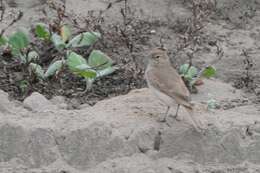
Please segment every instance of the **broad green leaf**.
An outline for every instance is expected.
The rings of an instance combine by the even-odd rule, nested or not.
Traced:
[[[95,78],[97,75],[96,71],[91,69],[91,67],[86,64],[83,64],[76,66],[75,71],[76,74],[82,77],[87,78]]]
[[[208,109],[216,109],[218,106],[218,104],[216,100],[215,99],[211,99],[207,101],[207,105]]]
[[[191,76],[186,74],[185,76],[184,74],[184,78],[189,81],[191,82],[192,81],[192,77]]]
[[[66,42],[71,38],[71,32],[68,26],[67,25],[63,25],[61,28],[61,36],[63,41]]]
[[[29,82],[27,80],[23,80],[19,82],[18,86],[22,93],[26,93],[25,92],[27,89],[29,85]]]
[[[66,46],[65,42],[62,40],[62,37],[55,33],[53,35],[52,33],[51,40],[53,43],[56,49],[60,51],[64,49]]]
[[[193,77],[197,76],[198,72],[198,69],[193,66],[191,66],[188,71],[187,75],[191,78],[195,78]]]
[[[41,23],[38,23],[35,28],[35,32],[36,36],[40,38],[40,39],[49,40],[50,38],[50,33],[48,28],[45,24]]]
[[[90,46],[94,44],[101,36],[101,34],[97,32],[84,32],[86,33],[82,33],[76,36],[68,43],[67,47],[77,47]]]
[[[2,46],[6,44],[8,42],[6,38],[2,35],[0,35],[0,46]]]
[[[18,55],[18,54],[21,50],[22,49],[26,48],[29,44],[29,38],[26,32],[20,31],[15,32],[13,35],[11,35],[8,42],[10,45],[12,49],[12,53],[14,53],[14,55]]]
[[[111,66],[112,65],[112,61],[110,57],[109,57],[105,54],[102,52],[98,50],[93,50],[90,55],[88,59],[88,64],[93,68],[99,70],[101,70]]]
[[[37,64],[33,63],[30,63],[29,66],[30,71],[35,74],[36,74],[36,76],[40,79],[44,79],[44,72],[41,66]]]
[[[58,60],[56,61],[50,65],[44,75],[45,78],[47,78],[52,76],[56,74],[56,72],[60,71],[64,63],[62,60]]]
[[[192,66],[191,65],[191,68],[189,64],[183,64],[180,68],[180,74],[184,75],[184,78],[189,81],[190,81],[195,77],[198,75],[198,69],[196,67]]]
[[[113,73],[116,69],[113,67],[108,67],[105,69],[97,71],[97,77],[102,77]]]
[[[179,70],[180,74],[184,74],[183,75],[187,73],[188,72],[189,64],[184,64],[182,65],[181,65]]]
[[[85,64],[87,65],[87,63],[85,59],[80,55],[79,55],[74,52],[70,52],[67,56],[67,64],[70,70],[72,71],[76,71],[79,69],[75,68],[80,65]]]
[[[94,70],[88,69],[90,70],[77,71],[76,74],[87,79],[91,79],[96,77],[97,75],[97,74]]]
[[[208,78],[213,77],[216,73],[216,69],[212,66],[207,67],[204,71],[203,69],[202,76]]]
[[[27,31],[23,29],[19,29],[19,30],[10,36],[8,42],[9,43],[11,47],[15,48],[20,49],[26,48],[29,44],[29,37]]]
[[[39,54],[35,51],[30,51],[27,56],[27,62],[38,61],[39,59]]]
[[[80,64],[82,65],[78,65],[74,68],[76,68],[76,70],[80,71],[92,69],[89,65],[85,64]]]

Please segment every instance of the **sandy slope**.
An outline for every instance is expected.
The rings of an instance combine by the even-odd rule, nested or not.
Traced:
[[[260,123],[259,110],[248,102],[226,110],[221,109],[212,111],[207,110],[202,100],[207,100],[208,96],[213,97],[219,102],[236,100],[237,102],[245,100],[243,93],[217,80],[208,80],[200,90],[200,94],[193,97],[196,104],[196,115],[203,123],[206,129],[204,133],[198,133],[182,118],[186,113],[182,108],[180,112],[180,121],[169,118],[167,124],[157,122],[158,117],[165,111],[165,106],[160,103],[147,89],[135,90],[129,94],[102,101],[92,107],[83,107],[79,110],[70,111],[59,108],[58,102],[56,106],[39,94],[35,93],[24,101],[22,105],[8,101],[5,93],[2,92],[0,105],[1,109],[0,137],[1,161],[0,168],[4,173],[19,172],[58,172],[62,170],[74,172],[158,172],[187,172],[199,170],[203,172],[209,172],[215,170],[221,170],[228,172],[233,169],[257,172],[257,167],[260,163],[259,144]],[[159,151],[154,150],[155,137],[161,132]]]

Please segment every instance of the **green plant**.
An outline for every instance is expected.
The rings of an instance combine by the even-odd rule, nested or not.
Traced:
[[[216,109],[220,107],[218,103],[215,99],[209,99],[207,102],[207,109],[210,110]]]
[[[29,86],[29,82],[26,80],[21,80],[23,81],[19,81],[18,86],[22,94],[23,93],[24,94],[28,88]]]
[[[85,79],[86,83],[86,89],[89,90],[96,79],[110,74],[114,72],[116,68],[112,66],[112,62],[111,58],[106,55],[98,50],[94,50],[90,53],[89,57],[86,58],[78,54],[73,50],[76,48],[80,48],[89,47],[95,44],[101,36],[101,34],[97,32],[84,32],[77,35],[73,37],[71,31],[67,25],[60,26],[59,33],[53,32],[46,25],[42,23],[37,23],[34,29],[35,36],[39,39],[53,44],[53,46],[57,51],[61,57],[61,59],[55,61],[50,64],[46,71],[42,67],[41,65],[37,63],[40,59],[39,55],[36,51],[32,50],[31,41],[28,33],[24,30],[19,30],[8,37],[1,35],[0,38],[0,46],[5,46],[10,52],[12,56],[18,58],[20,63],[28,70],[31,75],[35,75],[39,80],[45,80],[55,75],[62,70],[63,67],[68,67],[69,70],[76,75]]]
[[[93,45],[101,36],[101,34],[96,32],[87,32],[81,33],[72,38],[71,31],[67,25],[63,25],[60,29],[60,33],[51,33],[48,29],[44,24],[37,24],[35,30],[37,37],[46,41],[51,41],[56,49],[60,52],[66,52],[65,60],[60,60],[53,62],[48,68],[44,75],[43,73],[43,78],[47,78],[52,76],[56,73],[59,72],[64,65],[67,66],[70,71],[76,75],[85,79],[86,83],[86,90],[89,90],[91,88],[92,84],[96,79],[113,73],[117,69],[114,67],[112,67],[112,62],[111,58],[106,55],[98,50],[93,50],[88,58],[88,61],[82,56],[78,54],[72,50],[73,48],[88,47]],[[38,69],[39,72],[37,73],[40,78],[42,74],[40,69]]]
[[[89,90],[91,87],[93,82],[98,78],[108,75],[112,73],[116,70],[116,68],[112,66],[112,60],[106,55],[100,51],[98,50],[93,50],[90,55],[87,62],[81,55],[79,55],[74,52],[69,52],[67,56],[67,64],[70,70],[75,74],[79,76],[84,78],[86,82],[86,90]]]
[[[24,29],[20,29],[18,30],[8,37],[3,36],[0,36],[0,46],[6,46],[11,52],[12,56],[18,58],[20,62],[20,63],[24,64],[29,63],[38,59],[39,57],[38,53],[36,51],[30,50],[30,39],[28,35],[30,35]]]
[[[188,82],[189,86],[190,87],[192,88],[197,81],[202,78],[208,78],[212,77],[216,75],[216,69],[212,66],[208,66],[199,71],[197,68],[191,65],[187,64],[183,64],[182,66],[181,64],[179,71],[181,75],[182,77],[183,75],[184,80]]]
[[[39,64],[31,63],[29,65],[29,71],[31,74],[35,74],[39,79],[43,80],[44,78],[44,71],[40,65]]]
[[[38,23],[35,28],[35,33],[38,38],[43,39],[41,40],[49,41],[51,36],[50,32],[48,28],[45,24],[41,23]]]
[[[69,50],[73,48],[77,48],[81,47],[90,46],[94,44],[101,36],[101,34],[97,32],[84,32],[79,34],[72,38],[72,35],[69,27],[66,25],[61,26],[60,31],[59,33],[51,33],[51,32],[46,25],[42,23],[38,23],[35,28],[35,33],[37,37],[46,41],[51,41],[56,49],[59,51]]]
[[[1,35],[0,36],[0,46],[2,46],[6,44],[7,42],[7,41],[6,37],[5,37]]]
[[[42,76],[43,71],[40,66],[41,65],[36,64],[37,61],[39,61],[39,55],[36,51],[32,50],[31,51],[30,43],[30,39],[29,35],[25,29],[19,29],[8,37],[2,36],[0,38],[0,46],[6,46],[7,50],[9,50],[13,57],[18,59],[21,66],[21,67],[26,68],[27,68],[31,75],[32,73],[36,74],[39,79],[43,79],[43,74]]]

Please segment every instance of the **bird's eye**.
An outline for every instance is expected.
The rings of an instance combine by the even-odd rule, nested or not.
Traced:
[[[161,57],[158,55],[154,57],[157,59],[159,59]]]

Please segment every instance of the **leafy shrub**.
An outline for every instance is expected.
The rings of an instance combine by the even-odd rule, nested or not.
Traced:
[[[67,56],[67,64],[70,70],[80,77],[84,77],[86,81],[87,87],[85,88],[89,89],[94,81],[96,79],[110,74],[114,72],[116,68],[112,67],[112,60],[102,52],[97,50],[93,50],[90,55],[87,62],[81,55],[79,55],[74,52],[70,52]]]
[[[217,100],[211,98],[211,100],[210,98],[207,102],[207,109],[210,110],[216,109],[220,107],[220,106],[217,101]]]
[[[34,51],[30,51],[30,47],[29,49],[30,43],[30,39],[28,35],[29,35],[24,29],[20,29],[8,37],[2,36],[0,36],[0,46],[7,46],[7,48],[11,50],[11,54],[19,60],[21,64],[26,64],[33,61],[37,60],[39,57],[38,53]]]
[[[216,75],[216,69],[212,66],[208,66],[205,68],[199,71],[197,68],[191,65],[187,64],[184,64],[180,66],[179,72],[183,78],[183,79],[188,86],[191,92],[197,92],[196,87],[195,89],[195,84],[202,84],[201,81],[202,78],[210,78]],[[219,106],[216,100],[212,98],[207,101],[207,107],[209,110],[216,109],[219,107]]]
[[[89,46],[93,45],[101,36],[101,34],[97,32],[87,32],[81,33],[77,35],[70,40],[70,39],[72,36],[71,32],[68,26],[67,25],[63,25],[60,29],[60,33],[55,33],[49,34],[51,33],[46,25],[40,23],[36,25],[35,29],[35,33],[37,37],[46,41],[50,41],[54,44],[55,48],[59,51],[61,51],[65,49],[76,48],[82,47]]]
[[[116,68],[112,66],[112,61],[110,57],[109,57],[99,50],[92,50],[87,60],[82,56],[73,51],[76,48],[82,48],[91,46],[96,43],[101,36],[101,34],[96,32],[84,32],[77,35],[73,37],[71,31],[67,25],[63,25],[60,29],[60,33],[55,33],[51,32],[47,26],[43,23],[39,23],[34,27],[35,36],[39,39],[53,44],[53,46],[60,54],[64,56],[61,60],[57,60],[49,65],[46,71],[38,64],[40,58],[39,54],[35,51],[31,49],[31,41],[28,33],[24,30],[19,30],[8,37],[0,36],[0,46],[6,46],[6,48],[10,49],[12,56],[18,58],[21,64],[27,65],[30,74],[35,74],[39,80],[45,80],[55,75],[60,72],[63,67],[66,67],[74,74],[85,79],[86,83],[86,89],[89,90],[96,79],[110,74],[114,72]]]
[[[112,65],[112,60],[105,54],[98,50],[93,50],[88,58],[88,61],[83,57],[70,49],[74,48],[85,47],[93,45],[101,36],[101,34],[96,32],[87,32],[81,33],[72,38],[71,32],[67,25],[63,25],[60,30],[60,34],[54,33],[49,36],[48,33],[50,33],[44,24],[38,24],[35,30],[38,37],[42,39],[49,40],[53,43],[55,48],[59,51],[62,51],[66,50],[66,61],[59,60],[50,65],[45,74],[44,77],[47,78],[54,75],[56,72],[60,71],[63,65],[68,66],[69,70],[76,75],[85,79],[86,83],[86,90],[90,89],[92,84],[96,79],[113,73],[115,69]]]
[[[35,28],[35,33],[37,37],[43,40],[50,40],[51,35],[49,30],[47,26],[46,25],[42,23],[38,23]]]
[[[182,76],[183,76],[184,80],[188,82],[189,86],[189,87],[193,87],[199,79],[204,78],[208,78],[212,77],[216,75],[216,69],[212,66],[208,66],[205,68],[199,71],[197,68],[191,65],[187,64],[183,64],[182,66],[181,64],[179,71]]]

